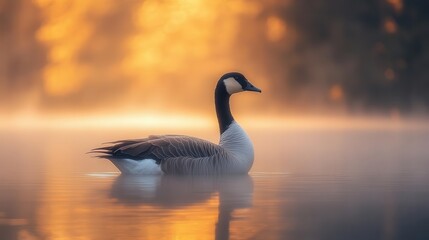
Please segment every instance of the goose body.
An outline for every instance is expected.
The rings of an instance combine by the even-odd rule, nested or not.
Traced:
[[[123,140],[112,142],[109,146],[93,149],[91,153],[99,153],[99,157],[108,159],[124,174],[196,174],[201,175],[224,174],[244,174],[248,172],[252,166],[254,158],[254,152],[253,145],[249,137],[234,119],[230,111],[229,103],[229,99],[232,94],[244,91],[253,91],[262,92],[258,88],[254,87],[242,74],[233,72],[223,75],[218,82],[215,91],[215,103],[220,132],[220,141],[218,145],[205,140],[193,137],[181,135],[153,135],[143,139]]]

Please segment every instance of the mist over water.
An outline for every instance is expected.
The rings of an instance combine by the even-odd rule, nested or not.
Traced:
[[[165,129],[156,132],[131,129],[109,130],[75,129],[71,130],[18,131],[6,130],[1,131],[0,188],[0,235],[2,239],[76,239],[80,238],[103,239],[110,238],[133,239],[285,239],[426,239],[429,235],[425,224],[429,216],[428,199],[429,168],[427,160],[429,155],[426,145],[429,135],[427,130],[322,130],[290,129],[273,131],[249,129],[249,134],[254,142],[256,154],[255,163],[249,175],[208,177],[188,176],[121,176],[109,161],[92,158],[84,153],[101,142],[117,139],[136,138],[156,133],[175,133],[192,135],[216,142],[218,138],[216,131],[202,130]]]

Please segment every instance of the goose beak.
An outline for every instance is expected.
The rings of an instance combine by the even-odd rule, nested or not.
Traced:
[[[261,89],[258,88],[249,83],[248,84],[244,89],[246,91],[252,91],[261,93],[262,92]]]

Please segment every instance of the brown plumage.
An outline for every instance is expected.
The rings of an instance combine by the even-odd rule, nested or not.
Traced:
[[[153,159],[161,168],[164,173],[186,174],[199,167],[195,166],[199,164],[210,165],[215,168],[221,168],[220,159],[227,157],[228,153],[220,146],[205,140],[182,135],[152,135],[147,138],[139,139],[123,140],[111,142],[111,145],[94,149],[90,152],[100,154],[99,157],[106,158],[112,161],[119,161],[122,159],[130,159],[138,161],[144,159]]]

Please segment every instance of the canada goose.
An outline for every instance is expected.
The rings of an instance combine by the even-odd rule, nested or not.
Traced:
[[[122,140],[113,142],[108,146],[93,149],[90,153],[99,153],[99,157],[108,159],[124,174],[197,174],[201,175],[220,174],[243,174],[248,172],[253,164],[254,156],[253,144],[245,132],[234,119],[230,111],[229,99],[232,94],[244,91],[248,91],[261,92],[261,90],[252,85],[242,74],[236,72],[232,72],[223,75],[218,82],[215,91],[215,101],[216,111],[220,132],[220,141],[219,145],[200,139],[194,137],[179,135],[152,135],[144,139]]]

